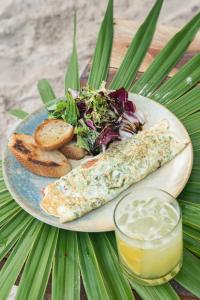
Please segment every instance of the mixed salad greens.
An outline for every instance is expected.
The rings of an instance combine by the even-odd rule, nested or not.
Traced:
[[[54,104],[48,107],[49,117],[59,119],[61,118],[75,127],[75,133],[77,136],[77,145],[82,148],[86,149],[91,154],[96,155],[108,147],[111,142],[125,138],[128,138],[142,129],[142,125],[144,124],[144,118],[142,114],[138,112],[134,103],[134,102],[128,99],[128,92],[123,87],[117,90],[110,91],[105,88],[105,84],[104,82],[99,90],[93,90],[88,87],[82,88],[80,92],[69,89],[64,97]]]

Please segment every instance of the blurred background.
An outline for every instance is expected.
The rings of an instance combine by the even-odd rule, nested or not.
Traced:
[[[40,0],[2,0],[0,3],[0,110],[1,148],[10,131],[19,121],[15,118],[9,116],[6,111],[12,108],[21,108],[26,111],[31,112],[41,105],[36,87],[38,79],[45,78],[49,79],[57,95],[63,95],[63,80],[66,67],[69,61],[72,45],[73,19],[73,15],[75,8],[77,11],[77,41],[80,69],[82,72],[93,52],[98,30],[107,5],[107,0],[48,0],[44,1]],[[159,24],[174,26],[180,27],[200,10],[200,0],[165,0],[159,20]],[[135,21],[142,22],[155,1],[151,0],[114,0],[114,14],[115,18],[135,20]]]

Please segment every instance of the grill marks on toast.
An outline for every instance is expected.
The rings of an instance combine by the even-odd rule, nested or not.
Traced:
[[[50,177],[61,177],[67,173],[71,170],[71,166],[69,162],[65,156],[61,152],[57,150],[47,151],[40,148],[35,142],[33,137],[29,135],[17,133],[14,133],[11,137],[8,146],[10,150],[15,157],[19,161],[28,169],[32,172],[38,175]]]

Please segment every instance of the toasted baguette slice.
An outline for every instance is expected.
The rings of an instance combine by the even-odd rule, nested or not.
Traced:
[[[71,142],[71,143],[65,145],[60,148],[60,150],[67,158],[77,160],[81,159],[86,156],[86,151],[82,148],[78,147],[75,142]]]
[[[73,138],[74,132],[73,126],[60,119],[46,119],[48,120],[44,120],[36,129],[34,134],[35,142],[43,149],[48,150],[52,150],[60,148],[60,147],[69,142]]]
[[[69,162],[65,156],[61,152],[57,150],[50,151],[46,151],[39,148],[35,142],[33,136],[18,133],[14,133],[10,138],[8,146],[10,150],[15,157],[19,161],[28,169],[32,172],[38,175],[50,177],[61,177],[67,173],[71,170],[71,166]]]

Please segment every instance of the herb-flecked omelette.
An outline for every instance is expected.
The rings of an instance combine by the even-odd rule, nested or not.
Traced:
[[[185,140],[181,140],[174,136],[169,130],[167,121],[163,120],[149,129],[143,130],[129,139],[123,140],[111,146],[108,150],[93,158],[89,159],[55,182],[48,185],[45,190],[45,195],[41,203],[41,207],[49,214],[59,217],[61,223],[72,221],[101,206],[112,200],[134,183],[138,182],[159,168],[166,163],[170,161],[185,148],[189,141]]]

